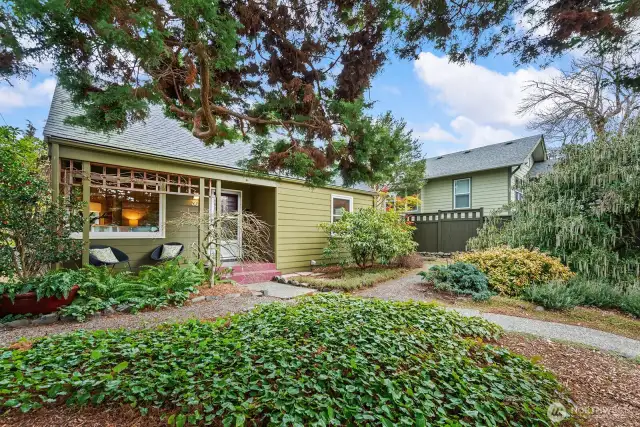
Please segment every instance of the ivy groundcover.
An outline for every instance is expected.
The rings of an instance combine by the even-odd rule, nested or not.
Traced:
[[[560,387],[553,375],[540,366],[505,349],[486,344],[500,335],[500,328],[479,318],[468,318],[421,302],[391,302],[331,294],[301,298],[296,304],[274,303],[260,306],[251,312],[223,317],[211,322],[195,321],[140,330],[83,331],[40,339],[26,350],[0,349],[0,403],[5,410],[35,411],[40,406],[125,404],[137,407],[144,414],[151,408],[161,408],[169,425],[220,425],[229,426],[262,425],[316,426],[343,425],[423,426],[430,425],[509,425],[514,426],[553,425],[546,415],[550,403],[564,400]]]

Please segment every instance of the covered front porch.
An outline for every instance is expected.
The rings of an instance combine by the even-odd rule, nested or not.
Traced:
[[[187,212],[204,217],[227,213],[252,213],[269,225],[269,248],[263,260],[249,265],[242,262],[243,239],[241,226],[232,241],[219,250],[223,267],[230,267],[232,271],[231,277],[240,283],[267,280],[278,273],[275,262],[276,216],[276,185],[259,185],[249,178],[230,176],[226,174],[218,178],[193,174],[195,168],[155,170],[132,167],[128,164],[114,164],[88,160],[78,160],[52,156],[54,183],[54,193],[72,197],[81,197],[84,203],[83,215],[86,219],[82,233],[76,236],[84,241],[82,257],[75,265],[89,265],[89,249],[95,245],[104,245],[116,248],[128,255],[130,267],[135,271],[144,265],[156,263],[149,255],[162,244],[179,243],[184,246],[183,258],[194,261],[198,259],[197,247],[202,245],[203,233],[196,227],[179,224],[177,220]]]

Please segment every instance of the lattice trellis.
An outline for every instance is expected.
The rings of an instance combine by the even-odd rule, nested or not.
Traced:
[[[91,163],[89,178],[91,187],[98,188],[182,195],[199,196],[199,177],[115,166],[97,163]],[[61,164],[61,186],[81,186],[84,176],[82,169],[82,162],[62,159]],[[212,194],[213,180],[207,179],[205,183],[205,193]]]

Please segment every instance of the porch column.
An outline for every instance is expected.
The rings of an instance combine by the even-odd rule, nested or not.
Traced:
[[[199,180],[199,201],[198,205],[199,213],[199,221],[203,221],[205,213],[205,178],[201,177]],[[203,235],[202,226],[198,226],[198,258],[200,259],[202,258],[201,251],[204,236]]]
[[[51,182],[52,196],[55,202],[59,198],[60,192],[60,163],[59,148],[59,144],[55,143],[51,143]]]
[[[221,261],[221,251],[220,238],[222,233],[222,229],[221,224],[219,220],[222,208],[222,193],[221,180],[216,180],[216,191],[215,195],[216,207],[215,211],[216,223],[216,232],[217,236],[216,251],[216,265],[219,266]]]
[[[82,260],[82,266],[89,264],[89,248],[90,242],[89,238],[90,228],[90,175],[91,171],[90,166],[90,162],[86,161],[82,161],[82,189],[83,211],[83,226],[82,237],[83,241]]]

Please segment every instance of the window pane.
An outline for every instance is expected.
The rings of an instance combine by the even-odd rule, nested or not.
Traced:
[[[333,211],[334,217],[337,215],[342,215],[343,211],[349,212],[350,210],[350,200],[346,199],[342,199],[334,198],[333,201]]]
[[[91,188],[90,202],[91,222],[91,232],[158,232],[160,228],[160,207],[159,203],[160,195],[155,193],[97,188]]]
[[[455,198],[455,208],[469,208],[470,206],[470,197],[467,193],[467,195],[456,195]]]
[[[459,180],[455,181],[455,193],[458,194],[468,194],[470,189],[470,180],[466,179],[462,180]]]

